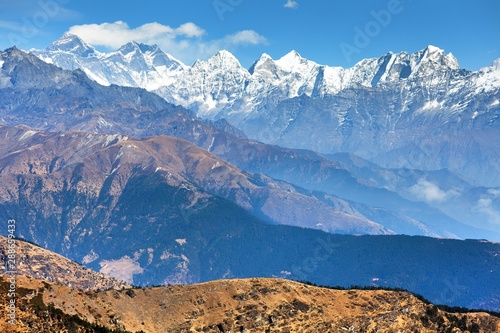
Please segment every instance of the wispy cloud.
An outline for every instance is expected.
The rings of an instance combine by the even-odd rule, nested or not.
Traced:
[[[297,1],[291,0],[287,0],[287,1],[284,5],[285,8],[289,8],[294,9],[298,8],[299,5]]]
[[[447,200],[460,194],[458,190],[454,189],[446,190],[441,189],[438,185],[424,179],[420,179],[417,184],[413,185],[410,190],[416,197],[427,202],[442,202]]]
[[[500,207],[499,203],[500,199],[500,189],[491,189],[479,199],[475,208],[478,211],[486,215],[490,223],[494,225],[500,225]]]
[[[204,29],[191,22],[185,23],[177,27],[173,27],[155,22],[145,24],[135,28],[131,28],[126,22],[120,21],[112,23],[92,24],[76,25],[71,27],[68,32],[79,36],[87,42],[95,46],[101,46],[110,49],[116,49],[132,40],[148,44],[157,44],[166,52],[187,63],[190,63],[197,59],[202,59],[212,55],[220,49],[234,50],[242,46],[251,46],[268,43],[265,37],[252,30],[245,30],[236,32],[225,36],[219,39],[206,39],[207,33]]]
[[[0,29],[4,29],[12,31],[18,32],[22,31],[23,27],[23,25],[17,22],[12,21],[0,20]]]

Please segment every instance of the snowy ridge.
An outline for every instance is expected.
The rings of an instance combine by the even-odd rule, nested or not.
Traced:
[[[226,116],[228,108],[232,114],[247,114],[267,105],[269,101],[264,103],[265,96],[271,95],[275,104],[282,100],[303,95],[321,97],[334,95],[343,90],[358,86],[373,87],[399,83],[419,81],[430,89],[448,79],[450,72],[460,70],[458,62],[451,53],[447,54],[440,48],[430,45],[424,49],[413,54],[403,52],[396,54],[391,52],[379,58],[364,59],[350,68],[333,67],[319,64],[301,57],[296,51],[292,51],[277,60],[273,60],[269,55],[263,54],[249,70],[243,68],[237,59],[227,50],[222,50],[206,61],[199,60],[189,67],[163,51],[156,45],[147,45],[131,41],[115,52],[101,53],[77,36],[67,34],[43,50],[30,51],[45,61],[70,70],[80,68],[90,77],[99,83],[105,85],[115,84],[125,86],[141,87],[158,93],[168,101],[197,111],[200,116],[211,118]],[[498,70],[493,66],[476,73],[477,90],[499,88]]]
[[[494,91],[500,87],[500,58],[495,60],[494,60],[490,66],[483,68],[479,71],[482,75],[478,75],[476,84],[477,88],[476,93]],[[498,99],[497,102],[498,104]]]
[[[31,50],[30,52],[46,62],[54,64],[64,69],[73,70],[80,68],[92,79],[103,85],[115,84],[124,86],[139,87],[151,90],[157,89],[163,85],[171,83],[178,72],[186,68],[184,64],[173,57],[165,53],[156,45],[151,46],[132,41],[122,46],[119,50],[108,53],[101,53],[75,35],[67,34],[43,50]]]

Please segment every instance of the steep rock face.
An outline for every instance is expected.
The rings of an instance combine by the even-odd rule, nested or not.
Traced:
[[[55,284],[43,284],[36,280],[19,278],[19,286],[24,292],[19,298],[18,320],[15,325],[8,326],[4,317],[0,322],[0,327],[6,332],[20,332],[28,327],[37,327],[37,331],[44,332],[65,331],[71,322],[74,330],[100,326],[121,331],[138,332],[179,332],[188,331],[213,332],[323,332],[362,332],[373,331],[390,333],[395,331],[433,333],[450,331],[457,332],[500,333],[500,319],[485,313],[456,313],[443,311],[431,304],[425,303],[409,293],[379,290],[335,290],[315,287],[281,279],[252,279],[215,281],[196,285],[83,293]],[[1,276],[0,287],[6,288],[6,277]],[[7,301],[5,292],[1,297]]]

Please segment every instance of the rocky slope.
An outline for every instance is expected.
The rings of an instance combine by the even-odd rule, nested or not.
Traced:
[[[15,239],[15,246],[16,255],[15,269],[16,275],[20,275],[46,281],[65,285],[71,288],[81,290],[93,290],[120,289],[131,286],[129,284],[101,273],[98,273],[64,257],[56,253],[25,241]],[[8,259],[8,239],[0,235],[0,272],[3,274],[8,271],[12,271],[14,267],[9,267],[7,263]]]
[[[500,319],[484,313],[452,313],[443,311],[405,292],[374,290],[332,290],[279,279],[255,279],[215,281],[191,286],[176,286],[116,291],[90,292],[76,291],[60,285],[19,277],[17,281],[20,291],[17,314],[18,319],[14,327],[1,318],[0,324],[3,332],[26,332],[34,328],[39,332],[67,332],[71,324],[74,331],[81,331],[89,322],[96,324],[86,332],[97,332],[96,326],[120,330],[150,332],[343,332],[393,332],[397,331],[430,333],[435,332],[464,332],[491,333],[500,332]],[[0,288],[6,289],[6,278],[1,276]],[[2,292],[1,296],[3,305],[6,293]]]

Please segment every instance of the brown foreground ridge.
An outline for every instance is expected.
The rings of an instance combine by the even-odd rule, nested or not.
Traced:
[[[222,280],[192,285],[177,285],[173,286],[100,291],[85,291],[28,277],[16,276],[16,319],[14,324],[8,323],[9,285],[9,275],[1,275],[0,280],[0,301],[1,307],[0,332],[207,332],[384,332],[452,332],[489,333],[500,332],[500,318],[484,313],[448,313],[420,300],[412,294],[406,292],[379,290],[335,290],[279,279],[262,278]]]

